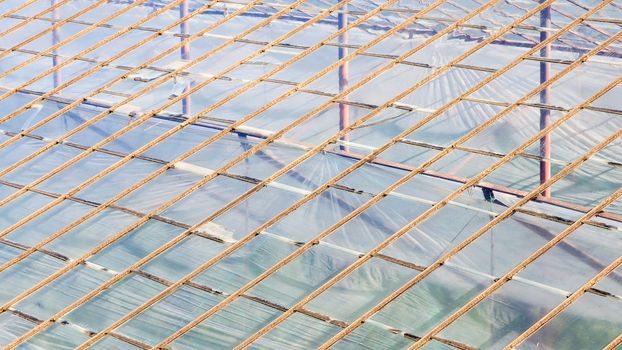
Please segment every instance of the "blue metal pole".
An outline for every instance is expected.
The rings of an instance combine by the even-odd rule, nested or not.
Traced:
[[[550,179],[551,173],[550,161],[551,155],[551,138],[550,134],[546,134],[540,141],[540,182],[541,184]],[[540,40],[543,41],[550,37],[550,33],[546,30],[551,27],[551,7],[549,6],[542,10],[540,14],[540,24],[543,29],[540,33]],[[550,79],[551,62],[540,62],[540,83],[544,83]],[[550,123],[551,114],[550,110],[540,108],[540,129],[546,128]],[[547,105],[551,103],[551,86],[548,86],[540,92],[540,102]],[[541,49],[540,54],[543,58],[551,58],[551,45],[549,44]],[[552,189],[548,188],[540,194],[545,197],[550,197]]]
[[[183,21],[180,25],[180,31],[182,35],[181,41],[185,43],[181,46],[180,50],[181,60],[190,60],[190,46],[187,40],[187,35],[189,35],[189,24],[187,21]],[[182,111],[183,115],[187,116],[191,113],[190,108],[191,104],[190,95],[182,99]],[[184,0],[180,5],[179,14],[181,19],[189,14],[188,4],[188,0]],[[184,92],[190,88],[190,83],[188,83],[185,88]]]
[[[53,80],[54,88],[58,87],[62,82],[62,77],[60,69],[53,72]],[[52,44],[54,45],[60,43],[60,34],[58,28],[54,28],[52,32]],[[55,68],[60,62],[60,58],[58,56],[58,51],[53,49],[52,56],[52,63]],[[54,20],[60,20],[59,10],[58,8],[54,8],[52,15]],[[51,5],[53,6],[57,4],[58,0],[51,0]],[[51,22],[53,26],[57,22]]]
[[[340,92],[348,88],[349,82],[349,72],[348,61],[339,66],[339,90]],[[349,105],[345,104],[339,104],[339,125],[341,131],[349,125]],[[348,44],[348,31],[339,36],[339,42],[340,46],[338,49],[338,58],[341,59],[348,55],[348,48],[343,46]],[[338,15],[338,29],[340,30],[348,25],[348,17],[347,13],[341,12]],[[340,150],[348,152],[349,148],[345,145],[340,145]],[[340,139],[344,141],[349,141],[349,135],[345,135]]]

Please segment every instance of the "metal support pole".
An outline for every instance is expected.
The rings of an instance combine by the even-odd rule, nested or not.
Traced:
[[[551,174],[550,162],[551,156],[551,135],[547,133],[540,141],[540,184],[544,183],[550,178]],[[544,30],[540,32],[540,42],[545,40],[551,35],[546,29],[551,28],[551,8],[550,6],[543,9],[540,14],[540,25]],[[551,62],[540,62],[540,82],[541,84],[550,79]],[[540,108],[540,130],[546,128],[550,123],[550,110]],[[551,84],[540,92],[540,103],[548,105],[551,103]],[[549,43],[540,50],[541,57],[546,58],[551,58],[551,44]],[[550,186],[540,194],[544,197],[550,197],[551,193]]]
[[[59,69],[54,71],[53,75],[53,79],[54,89],[61,85],[62,81],[61,69]],[[60,34],[57,26],[52,32],[52,45],[57,45],[60,41]],[[60,59],[58,55],[58,50],[54,49],[52,53],[52,62],[54,68],[60,63]],[[53,9],[52,16],[55,21],[51,23],[54,25],[59,18],[60,20],[59,11],[58,7]],[[51,0],[51,6],[55,6],[59,0]]]
[[[181,41],[186,43],[180,47],[181,60],[190,60],[190,45],[186,37],[189,35],[189,23],[186,21],[180,23],[180,32],[183,36],[181,37]],[[191,112],[190,109],[191,102],[189,96],[182,98],[182,112],[184,116],[189,116]],[[189,13],[188,4],[188,0],[184,0],[180,5],[179,14],[181,18],[187,17]],[[192,86],[188,82],[183,92],[185,92]]]
[[[347,89],[349,84],[348,77],[349,79],[349,71],[348,69],[349,61],[345,62],[339,66],[339,91],[340,93]],[[345,104],[339,104],[339,127],[341,131],[349,125],[349,105]],[[348,45],[348,32],[346,31],[338,37],[340,46],[338,49],[338,59],[340,60],[348,55],[348,48],[343,45]],[[348,25],[348,13],[343,11],[338,14],[338,29],[340,30]],[[347,133],[341,137],[341,141],[349,141],[349,135]],[[341,145],[340,150],[348,152],[349,150],[348,145]]]

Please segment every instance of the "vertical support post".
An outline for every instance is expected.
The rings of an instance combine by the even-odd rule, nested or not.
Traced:
[[[341,92],[349,87],[349,72],[348,61],[339,66],[339,91]],[[341,131],[349,125],[349,105],[345,104],[339,104],[339,125]],[[348,33],[347,31],[339,36],[338,58],[341,59],[348,55],[348,48],[343,46],[348,44]],[[345,9],[338,13],[338,29],[340,30],[348,25],[348,15]],[[341,145],[340,149],[347,152],[350,149],[345,145]],[[344,141],[349,141],[349,135],[345,135],[340,139]]]
[[[180,47],[180,55],[182,60],[190,60],[190,46],[188,42],[187,37],[189,34],[189,23],[185,21],[180,23],[180,32],[183,36],[181,37],[181,41],[185,43]],[[191,102],[189,96],[182,98],[182,111],[183,115],[188,116],[190,115],[190,108]],[[189,12],[188,5],[188,0],[183,0],[180,5],[179,12],[180,18],[187,16]],[[190,88],[190,82],[185,86],[184,92]]]
[[[548,132],[544,137],[540,139],[540,182],[541,184],[549,180],[551,173],[550,161],[551,153],[551,136]],[[551,35],[546,29],[551,28],[551,6],[544,8],[540,13],[540,25],[544,30],[540,32],[540,41],[546,40]],[[540,62],[540,83],[543,83],[550,79],[551,62]],[[540,108],[540,130],[545,128],[550,124],[551,110]],[[540,102],[543,104],[551,104],[551,86],[548,86],[540,92]],[[549,44],[541,48],[540,55],[544,58],[551,58],[551,45]],[[551,189],[547,188],[540,194],[544,197],[550,197],[551,193]]]
[[[54,88],[58,87],[62,82],[62,77],[60,69],[53,72],[53,84]],[[55,45],[60,42],[60,36],[59,29],[55,28],[52,32],[52,44]],[[60,59],[58,56],[58,51],[53,49],[52,56],[52,64],[54,68],[60,63]],[[60,19],[59,10],[58,8],[54,8],[52,14],[54,21],[52,25],[56,24],[56,21]],[[51,0],[51,7],[57,4],[58,0]]]

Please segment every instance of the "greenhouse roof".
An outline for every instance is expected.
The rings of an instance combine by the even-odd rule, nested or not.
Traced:
[[[622,3],[611,0],[211,0],[0,0],[0,346],[6,349],[484,349],[622,349],[622,61]]]

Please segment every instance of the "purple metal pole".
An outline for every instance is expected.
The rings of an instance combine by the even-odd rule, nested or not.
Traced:
[[[54,88],[58,87],[62,82],[62,77],[60,69],[53,72],[53,80]],[[54,28],[52,32],[52,44],[54,45],[60,42],[60,34],[58,28]],[[53,49],[52,56],[52,63],[55,68],[60,62],[58,55],[58,51]],[[54,20],[59,20],[60,18],[59,12],[58,8],[54,8],[52,15]],[[59,0],[51,0],[51,5],[54,6]],[[56,22],[52,22],[53,26]]]
[[[339,68],[339,90],[340,92],[348,88],[349,83],[348,79],[349,77],[348,62],[344,62]],[[349,105],[345,104],[339,104],[339,114],[340,120],[339,125],[341,131],[349,125]],[[339,42],[340,46],[338,49],[338,58],[341,59],[348,55],[348,48],[343,46],[348,44],[348,31],[339,36]],[[348,17],[347,13],[341,12],[338,15],[338,29],[342,29],[348,25]],[[341,145],[340,150],[348,152],[349,148],[345,145]],[[344,141],[349,141],[349,135],[345,135],[340,139]]]
[[[189,35],[189,22],[183,21],[180,25],[180,31],[183,36],[181,39],[182,42],[186,42],[180,47],[181,60],[190,60],[190,46],[187,40],[187,35]],[[190,105],[191,107],[190,95],[182,99],[182,111],[183,115],[188,116],[190,113]],[[184,0],[180,5],[179,14],[181,19],[189,14],[188,4],[188,0]],[[190,83],[188,83],[185,88],[184,92],[190,88]]]
[[[551,176],[550,160],[551,154],[551,138],[550,134],[546,134],[540,141],[540,156],[542,157],[540,163],[540,184],[546,182]],[[551,27],[551,10],[550,6],[542,10],[540,14],[540,25],[544,30],[540,32],[540,41],[546,40],[550,34],[545,30]],[[540,83],[543,83],[550,79],[551,62],[540,62]],[[550,110],[540,108],[540,129],[547,127],[550,123]],[[551,103],[551,86],[548,86],[540,92],[540,102],[547,105]],[[540,53],[543,58],[551,58],[551,45],[549,44],[541,49]],[[544,197],[550,197],[551,191],[549,187],[540,194]]]

